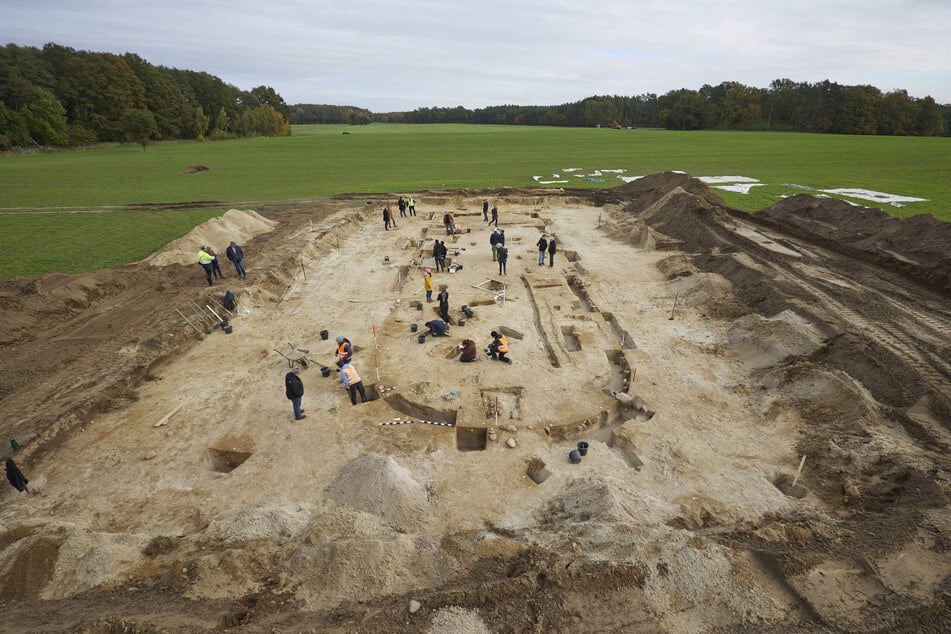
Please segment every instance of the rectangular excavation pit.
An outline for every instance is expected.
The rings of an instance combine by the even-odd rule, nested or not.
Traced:
[[[560,252],[565,259],[569,262],[575,262],[580,260],[580,257],[576,251],[570,250],[564,250]]]
[[[630,376],[630,370],[625,354],[620,350],[604,350],[610,365],[611,371],[611,379],[608,386],[615,391],[626,392],[629,386]]]
[[[473,286],[482,290],[492,292],[498,292],[506,289],[506,284],[498,280],[492,279],[491,278]]]
[[[453,409],[447,409],[443,410],[432,407],[411,401],[398,392],[394,392],[383,399],[390,407],[403,415],[403,417],[416,421],[423,421],[436,422],[454,426],[457,419],[457,411]]]
[[[487,445],[487,428],[483,427],[456,427],[456,446],[458,451],[464,452],[485,450]]]
[[[561,330],[566,350],[569,352],[578,352],[582,350],[582,346],[580,340],[580,333],[574,330],[574,326],[562,326]]]
[[[564,441],[577,439],[590,434],[593,429],[609,426],[612,417],[607,411],[602,411],[597,414],[591,416],[580,420],[564,424],[557,422],[548,423],[544,428],[544,432],[554,441]]]
[[[485,388],[480,390],[481,401],[487,419],[494,419],[496,415],[496,401],[498,404],[499,421],[515,420],[520,419],[520,404],[525,392],[524,387],[516,386],[517,387]]]
[[[541,288],[560,287],[564,286],[562,278],[554,279],[548,278],[550,279],[534,279],[530,281],[532,288]]]
[[[496,303],[495,298],[491,299],[483,299],[470,301],[466,304],[470,307],[490,305],[495,305]]]
[[[580,277],[574,276],[567,277],[568,285],[572,292],[577,297],[579,304],[577,309],[581,312],[592,312],[593,306],[585,286],[584,282]]]
[[[249,451],[243,451],[211,447],[206,451],[205,460],[205,466],[210,470],[222,473],[229,473],[245,462],[254,453]]]

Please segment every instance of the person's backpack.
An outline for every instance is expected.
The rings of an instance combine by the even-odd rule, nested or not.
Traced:
[[[236,309],[237,305],[236,299],[234,293],[228,289],[225,294],[223,304],[227,310],[232,311]]]

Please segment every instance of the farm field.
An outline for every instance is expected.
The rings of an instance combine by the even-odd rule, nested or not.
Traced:
[[[896,217],[928,212],[945,221],[951,219],[951,139],[936,138],[862,137],[784,133],[692,132],[496,126],[375,124],[368,126],[295,126],[293,137],[153,144],[145,151],[135,145],[0,157],[0,278],[49,272],[80,272],[137,260],[207,218],[210,208],[221,214],[230,207],[252,208],[264,213],[291,203],[332,195],[360,193],[381,204],[383,195],[465,189],[488,190],[511,187],[590,189],[618,186],[624,178],[681,169],[694,176],[737,176],[760,181],[747,194],[715,189],[728,205],[746,211],[757,211],[789,195],[835,188],[858,188],[927,200],[884,208]],[[142,218],[128,223],[129,216],[111,216],[109,221],[82,215],[60,216],[52,212],[111,214],[132,208]],[[83,258],[60,246],[70,240],[87,246]],[[208,171],[186,173],[188,166],[206,166]],[[859,204],[876,204],[867,200],[850,199]],[[202,209],[184,215],[182,209]]]

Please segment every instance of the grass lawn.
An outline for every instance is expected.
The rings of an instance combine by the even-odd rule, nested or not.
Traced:
[[[751,212],[770,205],[784,195],[803,193],[804,189],[859,188],[929,200],[885,209],[896,216],[926,213],[951,221],[951,139],[715,131],[691,132],[500,126],[375,124],[367,126],[294,126],[292,137],[206,142],[158,143],[145,150],[135,145],[0,157],[0,277],[55,271],[77,272],[139,259],[216,213],[208,209],[193,212],[121,211],[108,208],[139,204],[165,204],[215,201],[218,214],[231,207],[256,208],[277,201],[295,201],[343,193],[412,193],[427,189],[537,187],[538,180],[569,180],[546,187],[593,188],[620,185],[617,173],[604,172],[599,181],[580,178],[597,170],[623,169],[625,177],[679,169],[695,176],[745,176],[762,182],[747,195],[716,190],[731,206]],[[191,165],[206,165],[210,171],[185,173]],[[64,248],[64,238],[83,247]],[[97,213],[49,213],[59,210]],[[49,245],[43,235],[56,236]],[[424,209],[425,197],[416,197]]]

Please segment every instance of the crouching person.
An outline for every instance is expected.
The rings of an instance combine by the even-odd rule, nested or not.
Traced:
[[[449,336],[449,327],[447,323],[441,320],[432,320],[424,324],[428,328],[430,336],[439,337],[445,337]]]
[[[501,334],[493,330],[491,333],[493,340],[489,345],[487,349],[489,355],[492,359],[508,363],[511,363],[511,359],[507,358],[506,355],[509,350],[506,338]]]
[[[344,387],[348,389],[351,402],[353,405],[357,405],[356,396],[357,392],[359,392],[362,402],[366,404],[367,400],[364,386],[360,376],[349,361],[341,367],[340,372]]]
[[[461,351],[460,362],[472,362],[476,361],[477,353],[477,347],[475,342],[470,339],[464,339],[462,343],[459,346]]]

